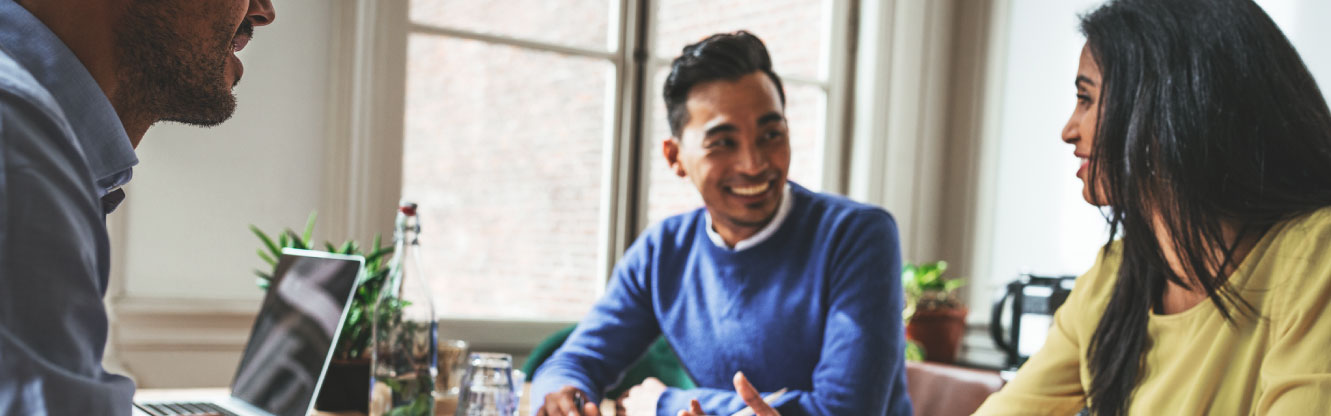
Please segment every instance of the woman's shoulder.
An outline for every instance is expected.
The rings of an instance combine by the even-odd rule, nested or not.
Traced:
[[[1252,267],[1255,280],[1249,288],[1253,290],[1293,288],[1291,295],[1299,293],[1310,294],[1331,290],[1331,207],[1325,207],[1298,215],[1272,226],[1254,250],[1260,250],[1259,258]]]
[[[1273,226],[1272,231],[1277,232],[1277,237],[1286,239],[1295,238],[1325,237],[1331,234],[1331,205],[1295,215]]]
[[[1083,298],[1093,298],[1102,297],[1106,300],[1111,293],[1113,286],[1117,279],[1118,270],[1122,260],[1122,240],[1115,240],[1100,248],[1095,261],[1091,268],[1077,278],[1075,284],[1074,291],[1080,291],[1090,296],[1083,295]]]
[[[1325,207],[1295,216],[1272,227],[1262,239],[1267,241],[1260,256],[1250,267],[1252,283],[1243,288],[1244,296],[1264,315],[1273,319],[1272,324],[1278,332],[1293,331],[1314,331],[1308,322],[1321,319],[1331,304],[1331,207]],[[1328,328],[1320,325],[1320,331],[1325,332]]]
[[[1280,269],[1316,267],[1331,267],[1331,227],[1331,207],[1325,207],[1294,216],[1271,227],[1255,249],[1261,251],[1262,258],[1271,258]]]

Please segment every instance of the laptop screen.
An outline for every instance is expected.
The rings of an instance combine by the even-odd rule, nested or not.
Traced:
[[[274,278],[263,301],[232,385],[232,396],[277,416],[303,416],[307,414],[336,340],[352,292],[362,267],[363,258],[359,256],[345,256],[313,251],[285,249],[275,271]]]

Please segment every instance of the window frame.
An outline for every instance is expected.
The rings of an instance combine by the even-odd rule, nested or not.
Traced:
[[[392,232],[392,219],[386,216],[400,198],[405,115],[407,44],[411,34],[429,34],[602,60],[614,65],[613,99],[607,107],[609,126],[604,141],[597,280],[588,292],[599,298],[623,253],[647,226],[648,157],[659,157],[654,147],[645,145],[651,107],[659,97],[650,87],[652,69],[668,65],[670,61],[653,56],[654,12],[659,3],[652,0],[607,1],[608,5],[618,5],[617,22],[611,22],[610,44],[604,50],[414,22],[409,17],[409,2],[379,2],[372,0],[355,0],[342,4],[342,21],[350,28],[335,42],[347,46],[334,52],[330,114],[330,141],[325,153],[325,210],[330,234],[363,238]],[[821,30],[826,30],[829,41],[823,59],[827,69],[827,80],[782,75],[787,84],[819,87],[826,95],[821,188],[828,192],[845,194],[851,118],[849,81],[853,77],[854,35],[858,0],[828,0],[823,6],[829,9]],[[449,336],[472,340],[474,346],[519,352],[539,342],[547,334],[574,322],[565,320],[515,319],[492,320],[443,318],[440,332],[454,331]]]

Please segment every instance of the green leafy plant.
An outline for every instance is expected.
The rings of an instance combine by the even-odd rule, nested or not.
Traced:
[[[348,240],[339,246],[326,241],[321,249],[331,253],[365,256],[364,272],[357,284],[350,308],[334,353],[334,359],[345,360],[368,359],[371,339],[373,308],[388,272],[388,255],[394,251],[392,246],[382,247],[381,235],[376,234],[371,246],[365,249],[353,240]],[[271,284],[283,248],[317,250],[311,239],[317,214],[313,211],[308,218],[303,232],[299,234],[289,228],[283,229],[275,239],[252,224],[249,228],[263,243],[257,251],[258,256],[273,268],[269,271],[255,270],[256,284],[265,291]]]
[[[925,360],[926,356],[924,348],[918,341],[907,339],[904,351],[906,360],[910,361],[921,362]]]
[[[944,260],[930,263],[924,263],[917,266],[912,264],[905,265],[902,276],[906,299],[906,309],[902,317],[908,321],[917,309],[962,308],[962,303],[955,291],[966,284],[964,279],[948,278],[943,277],[948,265]]]

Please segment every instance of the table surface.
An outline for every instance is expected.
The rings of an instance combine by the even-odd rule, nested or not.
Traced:
[[[135,396],[135,400],[172,400],[213,396],[225,396],[230,393],[228,387],[214,388],[168,389],[140,389]],[[450,416],[454,415],[456,400],[447,401],[448,405],[443,405],[445,398],[436,401],[436,416]],[[530,389],[530,383],[524,383],[524,390],[519,409],[519,415],[528,416]],[[315,416],[365,416],[364,413],[352,411],[336,412],[315,411],[310,415]],[[603,415],[615,415],[613,402],[606,400],[601,406]]]

